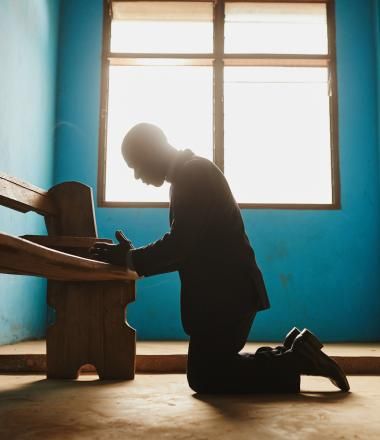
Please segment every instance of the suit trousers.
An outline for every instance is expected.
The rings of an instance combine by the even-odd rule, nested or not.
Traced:
[[[190,337],[188,354],[187,375],[189,385],[196,393],[297,393],[300,389],[300,369],[295,355],[290,351],[280,354],[269,351],[254,353],[240,353],[245,344],[256,314],[254,311],[245,315],[233,318],[229,318],[223,322],[210,318],[209,325],[192,333]]]

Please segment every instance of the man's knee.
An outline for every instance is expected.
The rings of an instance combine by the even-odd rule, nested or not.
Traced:
[[[191,365],[188,365],[187,370],[187,379],[189,386],[194,392],[199,393],[206,393],[207,391],[207,385],[209,381],[208,382],[207,374],[206,374],[200,370],[202,369],[192,367]]]
[[[202,362],[188,362],[187,369],[187,380],[190,388],[197,393],[212,393],[219,392],[220,384],[220,380],[218,380],[218,373],[217,366],[212,363]]]
[[[204,384],[198,379],[191,375],[187,374],[187,379],[189,387],[196,393],[203,393],[207,392],[205,390]]]

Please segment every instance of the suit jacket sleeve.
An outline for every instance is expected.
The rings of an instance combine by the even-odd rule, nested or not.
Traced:
[[[181,174],[176,182],[172,200],[173,218],[170,231],[160,239],[148,245],[131,251],[134,266],[137,273],[141,276],[146,276],[178,270],[183,262],[188,258],[195,257],[197,246],[208,223],[208,219],[212,210],[212,201],[210,195],[210,177],[203,165],[194,160],[184,165]]]

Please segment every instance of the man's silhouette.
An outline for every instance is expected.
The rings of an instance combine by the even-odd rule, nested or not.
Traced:
[[[341,390],[348,391],[349,385],[343,372],[336,363],[319,349],[323,346],[316,337],[306,329],[302,332],[295,328],[285,337],[284,345],[276,348],[262,347],[255,354],[239,353],[245,344],[256,313],[269,307],[269,301],[261,272],[256,263],[255,255],[246,234],[240,211],[223,174],[214,163],[193,153],[189,150],[179,151],[169,144],[163,132],[154,125],[143,123],[135,126],[125,136],[122,146],[122,154],[128,166],[134,169],[135,178],[158,187],[166,181],[171,182],[170,197],[170,231],[157,241],[137,249],[118,231],[118,245],[98,244],[91,249],[93,257],[100,260],[126,266],[142,277],[174,271],[179,271],[181,283],[181,314],[184,330],[190,336],[187,373],[189,385],[196,392],[248,393],[253,392],[299,392],[301,374],[323,375],[329,377]]]

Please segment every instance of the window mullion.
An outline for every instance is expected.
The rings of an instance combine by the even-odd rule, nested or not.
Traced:
[[[214,7],[214,54],[215,58],[214,63],[214,99],[213,103],[214,117],[214,150],[213,148],[214,161],[219,168],[224,172],[224,101],[223,97],[224,93],[223,58],[224,52],[224,27],[225,5],[224,0],[215,0]]]

